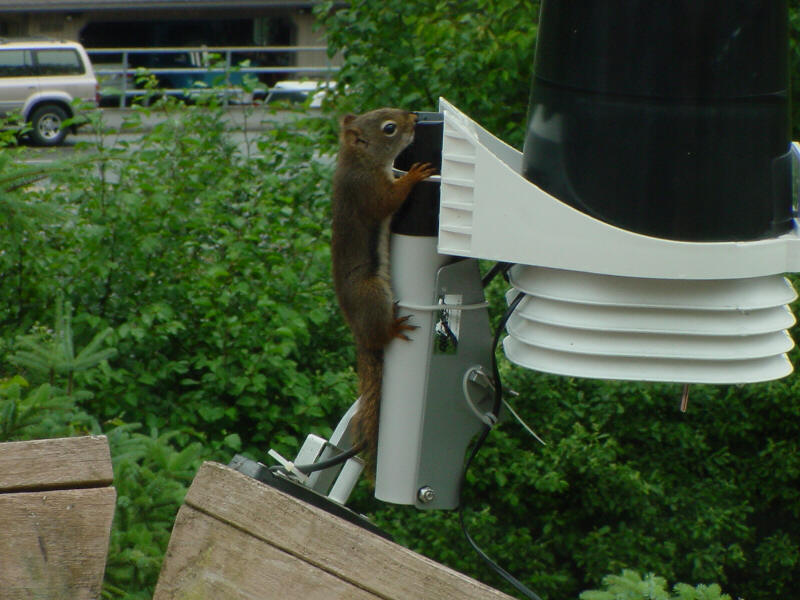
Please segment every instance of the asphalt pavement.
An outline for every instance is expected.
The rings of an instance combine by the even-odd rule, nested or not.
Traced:
[[[286,121],[308,113],[299,113],[291,111],[276,111],[263,105],[230,105],[225,110],[225,119],[230,122],[230,127],[235,130],[242,130],[246,127],[248,131],[257,131],[266,129],[273,123]],[[139,125],[134,128],[127,128],[126,131],[133,132],[150,130],[158,123],[169,117],[168,113],[158,107],[158,105],[148,109],[140,110],[129,108],[104,107],[100,109],[103,113],[103,122],[107,131],[119,131],[123,123],[132,122],[138,113],[139,117]],[[85,129],[90,131],[92,127],[88,126]],[[312,109],[308,112],[318,112]]]
[[[39,147],[24,143],[18,161],[29,164],[47,164],[81,151],[82,142],[92,144],[99,142],[109,147],[124,143],[130,148],[135,148],[140,143],[142,135],[170,116],[164,110],[156,106],[146,110],[136,110],[129,108],[102,107],[105,136],[98,138],[90,125],[81,127],[76,134],[68,135],[63,145],[52,148]],[[279,111],[260,105],[247,106],[232,105],[226,108],[224,119],[230,121],[230,139],[241,152],[249,156],[255,156],[259,153],[256,134],[269,128],[272,124],[284,122],[318,112],[315,108],[305,112]],[[138,112],[138,126],[122,128],[123,123],[130,122]]]

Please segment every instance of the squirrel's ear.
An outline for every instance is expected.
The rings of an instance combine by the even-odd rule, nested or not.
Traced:
[[[351,146],[355,146],[358,142],[360,137],[360,133],[358,129],[354,128],[349,128],[342,131],[341,137],[344,143]]]
[[[341,127],[340,138],[343,143],[353,146],[358,142],[362,131],[357,127],[352,125],[356,118],[356,115],[348,114],[341,118],[340,123]]]

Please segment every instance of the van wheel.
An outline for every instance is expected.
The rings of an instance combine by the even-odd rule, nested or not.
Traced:
[[[58,105],[50,104],[45,104],[35,109],[32,114],[30,119],[32,130],[31,128],[30,136],[34,144],[42,146],[53,146],[61,144],[67,136],[67,129],[62,125],[68,118],[66,111]]]

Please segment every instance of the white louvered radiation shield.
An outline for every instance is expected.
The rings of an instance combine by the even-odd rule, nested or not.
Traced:
[[[509,360],[523,367],[561,375],[615,379],[693,383],[749,383],[776,379],[790,374],[793,368],[786,354],[794,345],[787,331],[796,321],[788,306],[797,296],[790,283],[780,275],[728,280],[683,280],[611,276],[539,267],[517,265],[511,270],[509,302],[520,292],[526,295],[508,322],[504,350]]]
[[[782,273],[800,272],[800,222],[790,232],[774,238],[739,242],[686,242],[645,236],[606,224],[552,197],[521,175],[522,156],[442,98],[440,105],[444,118],[441,201],[438,248],[439,253],[511,263],[509,303],[521,292],[525,295],[508,321],[504,352],[514,364],[535,370],[574,377],[691,383],[732,384],[773,380],[789,375],[793,368],[786,354],[794,346],[788,331],[796,321],[788,306],[798,296]]]

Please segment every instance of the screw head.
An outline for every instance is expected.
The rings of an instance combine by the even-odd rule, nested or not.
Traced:
[[[422,486],[418,491],[418,500],[423,503],[429,503],[433,501],[436,496],[435,492],[433,488],[429,486]]]

